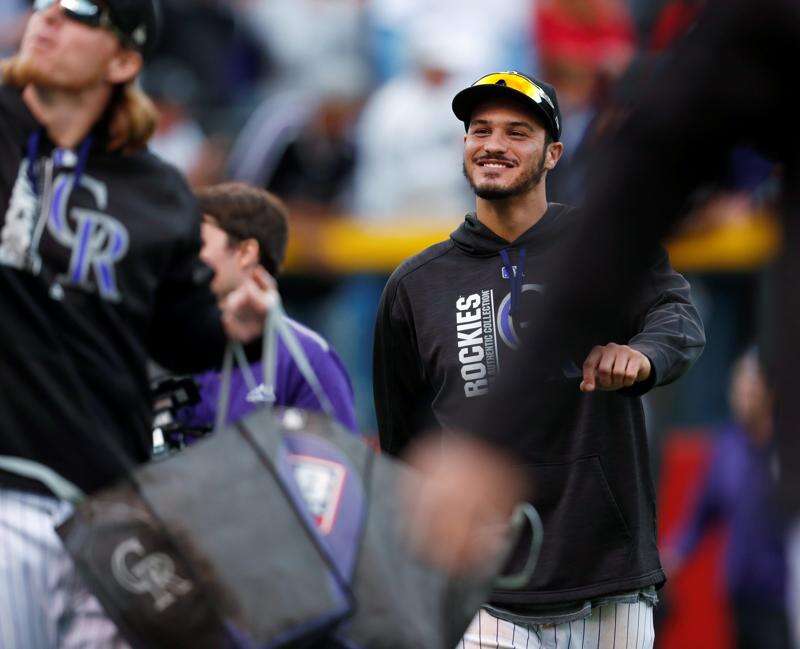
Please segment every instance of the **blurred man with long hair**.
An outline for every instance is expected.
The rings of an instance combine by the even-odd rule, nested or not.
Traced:
[[[155,126],[156,114],[149,100],[136,88],[137,77],[158,33],[158,0],[37,0],[17,55],[1,64],[4,84],[0,89],[0,308],[0,618],[0,646],[21,649],[48,647],[115,647],[124,642],[79,579],[53,528],[69,510],[42,483],[54,471],[88,494],[126,475],[129,468],[149,458],[151,413],[146,366],[148,356],[176,371],[198,371],[220,361],[226,334],[244,340],[256,336],[263,323],[263,299],[269,281],[258,273],[219,309],[199,270],[200,220],[192,194],[178,172],[145,150]]]

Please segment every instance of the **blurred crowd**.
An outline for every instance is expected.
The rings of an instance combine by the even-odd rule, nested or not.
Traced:
[[[153,148],[183,171],[195,187],[228,179],[246,181],[276,192],[291,208],[290,236],[305,237],[321,219],[349,218],[402,225],[408,218],[421,217],[455,228],[475,201],[461,172],[463,126],[449,108],[454,93],[488,71],[518,68],[556,86],[563,117],[564,158],[548,179],[549,201],[581,204],[585,170],[597,135],[617,119],[648,74],[689,29],[704,0],[379,0],[165,0],[164,36],[142,82],[162,113]],[[677,428],[727,431],[724,444],[737,447],[746,457],[747,439],[724,424],[742,418],[727,401],[728,378],[738,356],[758,339],[760,287],[766,268],[744,268],[718,272],[711,270],[688,275],[709,335],[706,353],[686,379],[661,391],[647,402],[654,466],[659,469],[663,437]],[[377,303],[386,275],[340,275],[322,267],[287,274],[280,283],[289,311],[327,336],[339,351],[353,378],[361,428],[374,427],[371,385],[372,330]],[[698,194],[687,233],[695,234],[747,219],[770,208],[776,169],[753,152],[743,148],[730,161],[729,182]],[[0,0],[0,53],[15,49],[31,2],[24,0]],[[769,441],[751,441],[754,454]],[[686,536],[680,552],[688,553],[692,540]]]
[[[466,0],[166,0],[164,14],[165,34],[145,73],[144,87],[158,103],[163,118],[153,148],[184,171],[195,186],[229,178],[251,181],[278,193],[294,207],[298,217],[348,214],[369,220],[415,215],[453,220],[470,206],[471,196],[460,172],[461,127],[448,110],[453,93],[487,70],[520,68],[556,85],[564,115],[567,158],[551,191],[553,200],[576,203],[581,196],[579,167],[597,121],[614,96],[615,82],[628,75],[628,86],[690,24],[701,0],[503,0],[491,4]],[[0,7],[0,50],[9,51],[16,46],[30,1],[2,0]]]

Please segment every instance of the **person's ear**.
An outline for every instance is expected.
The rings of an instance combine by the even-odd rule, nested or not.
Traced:
[[[141,53],[135,50],[128,48],[120,47],[109,61],[108,66],[107,77],[109,82],[114,85],[125,84],[136,78],[140,72],[143,66],[143,59]]]
[[[548,145],[545,158],[545,167],[547,170],[551,170],[555,168],[563,153],[563,143],[559,142],[553,142]]]
[[[240,264],[242,268],[249,268],[257,266],[260,262],[260,247],[258,242],[255,239],[251,238],[239,243],[238,253]]]

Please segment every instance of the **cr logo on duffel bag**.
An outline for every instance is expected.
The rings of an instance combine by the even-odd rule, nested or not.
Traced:
[[[177,598],[190,592],[193,586],[191,582],[181,578],[176,574],[174,560],[164,553],[147,553],[138,538],[129,538],[118,545],[114,551],[111,560],[112,572],[117,582],[127,591],[137,594],[149,593],[153,597],[155,610],[160,613],[174,603]]]

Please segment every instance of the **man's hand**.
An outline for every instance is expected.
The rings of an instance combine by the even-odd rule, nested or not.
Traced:
[[[610,391],[632,386],[636,382],[647,380],[651,373],[651,365],[649,359],[642,353],[628,346],[610,343],[604,346],[595,346],[588,355],[583,365],[583,380],[580,385],[580,390],[584,392],[592,392],[597,389]]]
[[[477,570],[502,548],[514,508],[526,496],[525,479],[510,457],[481,441],[462,435],[440,433],[423,438],[413,446],[406,459],[421,473],[402,486],[409,535],[412,546],[424,559],[452,574],[460,574]]]
[[[276,283],[266,270],[259,266],[253,272],[252,276],[234,291],[227,295],[220,305],[222,312],[222,323],[229,338],[245,344],[257,339],[263,332],[266,316],[270,308],[275,302],[278,296]]]

